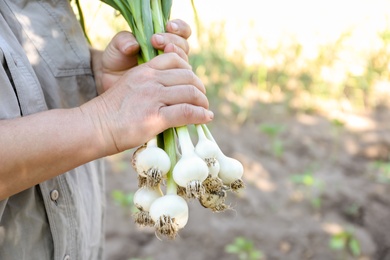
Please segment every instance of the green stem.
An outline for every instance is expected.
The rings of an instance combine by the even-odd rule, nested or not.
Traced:
[[[149,61],[157,55],[156,51],[152,45],[151,42],[151,38],[154,33],[153,22],[150,0],[142,0],[141,6],[142,22],[138,28],[142,28],[144,30],[142,30],[144,34],[145,40],[144,44],[146,49],[142,51],[146,52],[145,54],[145,61]]]
[[[164,24],[166,24],[170,18],[171,9],[172,5],[172,0],[161,0],[163,19],[164,20]]]
[[[186,156],[192,154],[194,151],[194,146],[191,139],[187,126],[179,126],[181,127],[176,127],[176,131],[178,136],[179,142],[181,148],[182,156]]]
[[[83,13],[80,2],[78,1],[80,0],[77,0],[75,1],[79,16],[79,22],[81,26],[85,37],[88,43],[91,45],[91,42],[88,36],[85,26],[85,22]]]
[[[191,0],[191,4],[193,9],[194,15],[195,23],[197,30],[197,38],[200,39],[201,24],[200,21],[196,6],[195,5],[194,0]]]
[[[152,15],[154,28],[154,33],[161,33],[165,32],[165,25],[163,17],[161,2],[161,0],[151,0]],[[163,52],[164,51],[158,50],[158,54],[162,54]]]
[[[164,24],[162,11],[161,6],[161,0],[151,0],[152,18],[153,18],[154,32],[157,33],[161,33],[165,31],[165,27]]]
[[[167,174],[167,194],[177,194],[177,186],[173,178],[172,173],[173,169],[176,164],[177,160],[176,155],[176,145],[174,133],[174,128],[169,128],[171,129],[168,129],[163,132],[164,142],[164,149],[167,153],[170,159],[171,163],[171,168]]]
[[[205,134],[209,140],[214,141],[212,142],[217,143],[213,137],[210,131],[206,125],[204,124],[201,125],[203,129]]]
[[[201,140],[208,139],[205,134],[204,129],[203,131],[202,125],[198,124],[197,123],[196,128],[198,136],[198,139]]]

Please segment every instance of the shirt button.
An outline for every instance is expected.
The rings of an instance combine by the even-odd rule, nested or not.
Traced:
[[[59,193],[58,190],[52,190],[50,193],[50,197],[52,201],[56,201],[59,197]]]
[[[69,255],[65,255],[64,259],[62,260],[70,260],[70,256]]]

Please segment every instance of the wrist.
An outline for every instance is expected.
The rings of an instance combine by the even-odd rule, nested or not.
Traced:
[[[121,152],[117,145],[114,134],[112,130],[112,126],[113,124],[110,119],[113,115],[108,112],[109,110],[103,96],[99,96],[81,106],[80,105],[80,109],[83,119],[87,126],[88,131],[91,135],[94,149],[103,157],[115,154]]]

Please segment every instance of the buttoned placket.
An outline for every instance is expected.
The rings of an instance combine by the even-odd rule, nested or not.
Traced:
[[[40,184],[41,190],[43,195],[47,211],[48,220],[53,228],[51,229],[55,248],[59,247],[58,248],[57,255],[54,256],[55,259],[66,259],[70,260],[71,254],[75,250],[72,237],[74,237],[74,227],[73,220],[74,216],[70,213],[68,205],[70,199],[65,187],[67,186],[65,176],[60,175],[53,179]],[[66,219],[67,224],[65,225],[71,227],[67,230],[60,229],[65,224],[61,222]],[[65,231],[66,235],[67,236],[63,236]],[[58,255],[62,253],[62,256]]]
[[[59,197],[59,191],[56,189],[52,190],[50,193],[50,197],[52,201],[56,204],[57,204],[57,201]]]

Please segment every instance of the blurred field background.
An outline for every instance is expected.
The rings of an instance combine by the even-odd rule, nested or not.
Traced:
[[[137,186],[122,181],[133,178],[129,161],[131,152],[107,158],[112,173],[109,177],[108,191],[109,217],[107,241],[109,259],[212,259],[344,259],[375,260],[390,259],[390,201],[390,141],[388,121],[390,117],[390,0],[346,0],[342,1],[278,0],[273,1],[253,0],[230,1],[216,0],[195,0],[196,16],[190,0],[174,0],[171,19],[179,18],[190,24],[193,32],[189,40],[191,48],[190,61],[193,69],[206,85],[211,108],[217,116],[211,126],[222,149],[243,162],[248,190],[232,199],[237,205],[237,213],[225,216],[221,213],[210,218],[210,227],[201,229],[202,234],[192,227],[204,221],[204,214],[194,213],[200,219],[189,224],[179,242],[158,244],[153,234],[146,235],[131,225],[129,220],[120,213],[114,213],[118,208],[131,207],[131,197]],[[126,23],[109,7],[99,1],[81,1],[86,21],[86,28],[94,48],[104,48],[115,33],[127,29]]]
[[[194,34],[189,40],[191,48],[191,63],[198,75],[202,77],[208,87],[210,96],[231,92],[237,106],[245,110],[257,99],[264,101],[281,101],[294,108],[313,110],[320,109],[323,101],[327,101],[334,109],[369,109],[386,104],[388,97],[390,26],[390,2],[383,0],[335,1],[319,1],[299,0],[295,1],[279,0],[270,2],[247,0],[242,0],[239,4],[233,1],[213,0],[214,1],[194,0],[198,13],[198,21],[194,15],[190,0],[175,1],[173,5],[172,19],[179,18],[190,24]],[[115,15],[111,8],[98,1],[86,1],[85,6],[87,30],[94,46],[102,49],[116,32],[127,29],[125,22]]]

